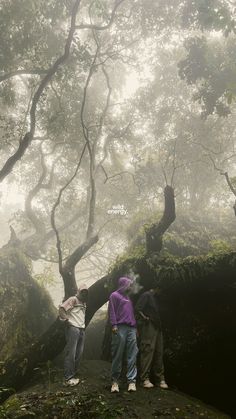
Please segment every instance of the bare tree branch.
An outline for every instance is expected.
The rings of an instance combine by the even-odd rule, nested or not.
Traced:
[[[76,176],[80,167],[82,159],[86,149],[87,145],[87,143],[86,143],[83,148],[78,163],[74,172],[72,176],[67,182],[60,190],[56,201],[53,206],[51,214],[51,224],[56,236],[57,243],[57,247],[59,259],[59,271],[61,275],[63,275],[62,254],[61,243],[58,229],[57,228],[55,220],[55,215],[57,207],[60,205],[61,198],[63,193]]]
[[[220,151],[216,151],[211,149],[204,144],[200,143],[201,142],[191,140],[190,143],[195,144],[199,146],[208,152],[212,153],[210,154],[218,155],[222,154],[222,153],[221,149]]]
[[[30,110],[30,108],[32,100],[34,94],[34,90],[32,89],[28,103],[28,104],[25,114],[22,125],[20,135],[20,142],[22,141],[24,132],[25,130],[27,120]]]
[[[172,187],[167,184],[164,190],[165,202],[164,210],[162,217],[160,221],[151,225],[146,231],[146,246],[147,252],[159,252],[162,248],[162,237],[165,232],[173,222],[176,218],[175,211],[175,202],[174,191]]]
[[[48,73],[50,69],[34,69],[30,70],[24,69],[20,69],[22,70],[17,70],[1,75],[0,76],[0,83],[13,77],[21,75],[43,75]]]
[[[103,157],[97,165],[95,169],[95,173],[97,172],[99,168],[101,168],[105,175],[106,180],[105,178],[104,184],[107,180],[111,178],[119,175],[123,173],[124,172],[116,174],[110,177],[108,177],[107,173],[103,165],[103,164],[106,159],[108,155],[108,148],[107,150],[108,143],[111,139],[112,138],[111,135],[109,136],[107,136],[104,142],[103,149],[103,153],[104,153]],[[114,138],[119,138],[125,135],[129,128],[131,124],[131,122],[129,122],[129,123],[125,128],[121,129],[119,133],[112,134]],[[139,190],[139,186],[136,184],[135,179],[136,178],[133,178],[134,182],[138,188]],[[109,106],[112,106],[110,103]],[[130,173],[130,174],[132,173],[128,172],[126,173]],[[109,89],[109,84],[108,87]]]
[[[87,231],[86,235],[87,239],[92,236],[93,231],[94,227],[95,204],[96,198],[96,192],[94,174],[94,156],[92,148],[90,142],[89,133],[88,129],[86,125],[84,116],[87,94],[88,87],[92,77],[94,70],[97,66],[96,62],[99,51],[99,45],[97,45],[96,52],[91,65],[84,88],[83,97],[80,115],[81,123],[86,146],[87,146],[89,155],[90,163],[89,171],[90,175],[90,196],[89,213]]]
[[[132,176],[134,182],[136,185],[135,181],[135,177],[134,174],[126,170],[120,172],[110,176],[108,176],[106,171],[103,165],[100,166],[104,173],[106,178],[104,182],[105,183],[109,180],[118,176],[122,176],[124,174],[130,174],[128,175]]]
[[[68,292],[68,284],[73,283],[75,274],[75,266],[84,255],[99,239],[98,235],[93,235],[96,195],[94,173],[96,145],[101,135],[104,121],[109,105],[111,90],[109,83],[108,76],[104,68],[102,73],[104,74],[109,88],[105,108],[100,117],[98,134],[92,146],[90,143],[89,131],[86,125],[84,116],[87,97],[88,88],[95,68],[101,64],[96,64],[97,57],[99,53],[100,47],[95,35],[94,37],[96,44],[96,52],[91,64],[89,72],[86,81],[84,89],[80,115],[82,128],[85,141],[85,143],[81,157],[74,174],[64,187],[60,191],[56,202],[53,207],[51,215],[51,223],[56,235],[59,260],[59,270],[63,278],[65,289],[65,296]],[[86,237],[86,241],[76,248],[74,252],[68,257],[64,266],[62,263],[62,255],[61,244],[58,230],[55,224],[55,212],[57,207],[60,203],[61,196],[63,192],[76,175],[80,165],[84,152],[87,147],[90,160],[90,190],[89,213],[88,225]]]
[[[101,26],[94,24],[81,24],[76,26],[76,29],[91,29],[96,31],[100,31],[108,29],[112,24],[114,20],[116,12],[116,11],[118,8],[125,0],[116,0],[115,3],[114,7],[111,14],[110,19],[107,25]]]
[[[111,92],[111,88],[109,84],[109,80],[105,68],[103,68],[103,73],[106,79],[107,84],[108,88],[108,94],[105,108],[100,118],[100,123],[96,126],[99,128],[96,140],[94,142],[92,148],[89,140],[89,131],[84,121],[84,112],[85,108],[87,91],[94,69],[99,65],[101,65],[101,63],[96,64],[97,57],[99,53],[100,49],[95,33],[94,32],[94,37],[97,47],[84,89],[84,94],[81,109],[81,122],[86,142],[83,154],[87,145],[91,161],[90,180],[91,190],[89,210],[89,217],[87,235],[87,239],[92,236],[93,227],[94,223],[95,199],[96,194],[94,177],[93,175],[95,159],[95,150],[96,144],[102,133],[103,122],[109,105]],[[51,215],[51,223],[53,227],[52,231],[46,233],[43,239],[44,243],[48,241],[55,233],[57,240],[57,247],[59,250],[59,270],[61,274],[63,270],[62,261],[61,241],[60,241],[59,232],[66,228],[65,225],[68,226],[77,219],[77,216],[72,218],[69,222],[59,228],[56,227],[55,220],[55,213],[57,208],[60,203],[62,193],[65,190],[72,179],[70,179],[64,187],[60,190],[58,198],[53,207]],[[52,89],[56,95],[60,106],[60,99],[57,94],[51,82]],[[80,162],[77,166],[77,170],[79,168]],[[80,253],[77,248],[75,252]]]
[[[51,188],[53,183],[55,166],[58,160],[59,159],[55,159],[53,163],[49,174],[49,178],[47,183],[43,183],[47,176],[48,172],[45,161],[45,156],[51,155],[58,144],[55,144],[53,149],[50,153],[44,154],[42,148],[43,144],[42,142],[39,149],[40,151],[42,171],[39,179],[37,183],[33,188],[33,189],[29,191],[28,195],[25,201],[25,213],[33,225],[35,229],[36,235],[29,237],[24,241],[27,248],[27,242],[31,243],[37,239],[38,243],[34,246],[35,250],[38,249],[38,250],[46,244],[47,240],[45,240],[47,236],[45,223],[37,217],[32,207],[32,201],[36,196],[42,189],[46,190]]]
[[[27,217],[28,217],[35,229],[37,235],[43,235],[45,232],[45,228],[44,223],[40,221],[32,207],[32,203],[33,199],[38,193],[42,187],[42,186],[47,174],[47,169],[42,151],[40,147],[41,153],[41,160],[42,172],[39,179],[37,183],[33,188],[33,189],[29,191],[27,198],[26,196],[25,205],[25,213]]]
[[[165,180],[165,184],[168,185],[167,175],[165,169],[163,165],[161,165],[162,167],[162,172]]]
[[[236,189],[234,188],[232,183],[229,177],[227,172],[221,172],[221,175],[225,176],[227,183],[230,189],[236,198]]]
[[[223,176],[224,176],[229,187],[231,191],[234,195],[236,198],[236,190],[231,181],[228,175],[228,173],[223,171],[223,170],[216,166],[215,162],[211,155],[208,155],[209,158],[212,162],[215,169],[216,170]],[[236,217],[236,201],[235,199],[235,203],[233,207],[235,215]]]
[[[91,237],[88,239],[77,248],[75,250],[67,259],[65,264],[63,268],[63,270],[70,270],[74,268],[75,266],[89,249],[97,242],[99,238],[98,235],[94,235],[96,236]]]

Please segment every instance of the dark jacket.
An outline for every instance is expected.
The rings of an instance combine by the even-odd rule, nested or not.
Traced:
[[[139,298],[136,304],[135,309],[136,314],[138,322],[138,325],[144,323],[146,320],[143,319],[139,312],[141,311],[144,315],[148,317],[153,324],[155,328],[157,328],[161,329],[161,322],[159,313],[157,296],[151,291],[145,291]]]

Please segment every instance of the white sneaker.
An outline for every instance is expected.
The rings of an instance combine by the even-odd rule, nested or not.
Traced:
[[[114,382],[111,387],[111,393],[119,392],[119,388],[118,383]]]
[[[164,389],[168,389],[168,387],[167,383],[163,380],[162,380],[159,385],[160,388]]]
[[[65,385],[70,386],[76,386],[79,382],[80,380],[77,378],[72,378],[70,379],[65,381]]]
[[[132,383],[129,383],[128,388],[128,392],[135,392],[136,390],[136,384],[134,382],[130,382]]]
[[[143,385],[144,388],[152,388],[155,386],[149,381],[151,380],[148,379],[144,380]]]

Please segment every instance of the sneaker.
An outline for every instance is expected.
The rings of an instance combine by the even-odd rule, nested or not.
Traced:
[[[143,385],[144,388],[152,388],[155,386],[149,381],[151,380],[148,379],[144,380]]]
[[[128,388],[128,392],[135,392],[136,390],[136,384],[134,382],[130,382],[132,383],[129,383]]]
[[[168,389],[168,387],[167,383],[163,380],[162,380],[159,385],[160,388],[164,389]]]
[[[70,386],[76,386],[79,382],[80,380],[77,378],[72,378],[70,379],[65,381],[65,385]]]
[[[118,383],[114,382],[111,387],[111,393],[114,393],[119,392],[119,388]]]

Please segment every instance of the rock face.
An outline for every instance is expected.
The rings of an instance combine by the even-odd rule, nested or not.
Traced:
[[[167,419],[198,419],[202,417],[210,419],[229,419],[229,416],[209,406],[207,406],[198,400],[172,390],[163,390],[157,387],[150,390],[145,389],[138,384],[136,393],[128,394],[126,380],[120,383],[120,394],[110,394],[110,364],[106,362],[97,361],[85,361],[81,363],[79,374],[80,378],[80,382],[78,386],[69,388],[64,387],[60,370],[53,369],[49,377],[48,373],[43,379],[38,377],[37,381],[32,382],[20,393],[16,394],[6,401],[2,407],[1,411],[6,419],[19,418],[69,418],[73,419],[78,418],[110,418],[125,419],[129,418],[146,419],[160,418]]]
[[[99,310],[95,315],[92,321],[86,329],[85,341],[85,345],[83,355],[83,359],[90,360],[101,360],[102,356],[102,348],[105,335],[105,331],[107,320],[107,310]]]
[[[156,254],[151,257],[133,258],[131,262],[134,270],[139,274],[141,284],[146,288],[154,287],[159,284],[162,289],[162,293],[159,297],[159,301],[165,344],[165,357],[166,377],[170,385],[196,397],[236,417],[236,410],[234,388],[234,382],[236,374],[236,363],[235,359],[236,347],[236,252],[223,253],[223,252],[202,257],[191,257],[180,260],[162,260]],[[127,261],[122,263],[127,267]],[[105,339],[109,344],[109,338]],[[110,352],[106,349],[106,354]]]
[[[233,388],[229,383],[234,383],[236,372],[236,363],[235,359],[236,347],[236,305],[235,268],[224,262],[217,272],[209,272],[202,277],[191,279],[190,274],[187,281],[179,281],[161,299],[161,311],[165,340],[165,363],[169,381],[180,389],[201,399],[229,413],[234,417],[236,413],[235,396]]]
[[[14,353],[18,353],[31,343],[33,339],[43,333],[56,317],[54,306],[49,295],[46,290],[37,283],[32,277],[30,273],[30,266],[29,262],[17,248],[5,248],[0,250],[0,339],[1,343],[0,348],[0,360],[3,361],[8,357],[14,357]]]
[[[236,374],[235,354],[236,350],[236,306],[235,302],[236,292],[235,284],[236,278],[236,252],[230,252],[202,257],[188,258],[181,260],[161,260],[158,255],[134,254],[122,260],[113,270],[112,279],[116,278],[132,269],[139,274],[142,285],[147,289],[158,285],[162,287],[162,295],[159,300],[165,340],[165,360],[167,381],[172,385],[219,408],[235,417],[236,413],[234,391],[234,386],[230,386]],[[11,356],[15,349],[19,352],[21,347],[32,342],[32,337],[41,334],[53,317],[53,310],[44,303],[50,301],[44,291],[40,294],[40,287],[32,280],[26,262],[17,250],[3,249],[0,254],[0,301],[1,307],[0,318],[2,350],[2,360],[7,355]],[[60,349],[64,334],[61,327],[55,325],[48,333],[49,343],[44,339],[44,346],[38,341],[39,345],[35,344],[28,357],[29,374],[42,359],[53,359],[55,347]],[[114,285],[105,282],[106,278],[97,282],[94,287],[90,305],[93,310],[101,306]],[[19,381],[16,388],[20,388],[25,370],[24,364],[25,354],[22,359],[10,363],[7,386],[12,387],[12,382]],[[100,336],[105,328],[96,326],[95,331]],[[6,386],[6,374],[2,372],[2,381]],[[95,339],[92,344],[98,353]],[[17,365],[18,373],[14,374]],[[25,375],[27,383],[29,375]]]

